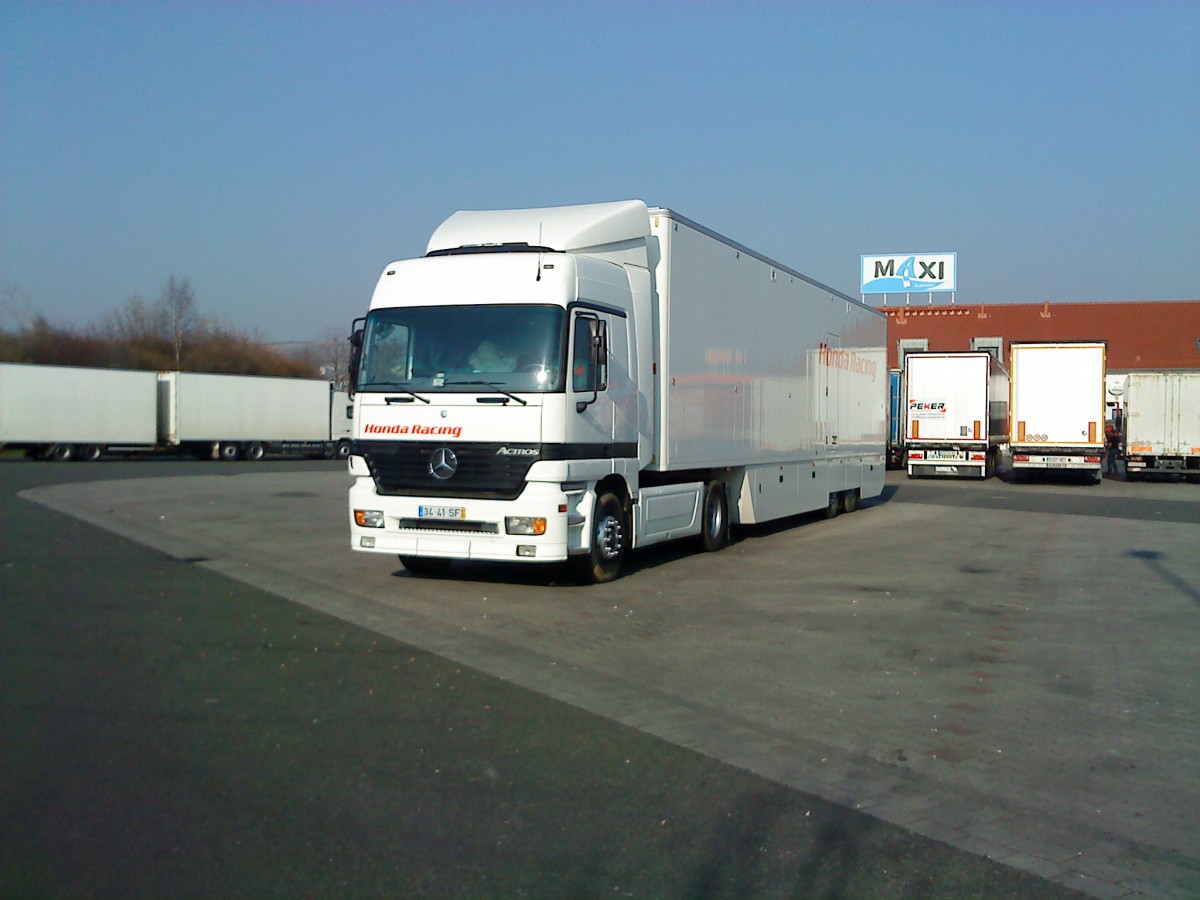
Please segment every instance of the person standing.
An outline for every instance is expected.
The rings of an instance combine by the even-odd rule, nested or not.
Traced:
[[[1120,448],[1120,434],[1114,422],[1106,425],[1105,434],[1106,466],[1105,474],[1115,476],[1119,475],[1117,461]]]

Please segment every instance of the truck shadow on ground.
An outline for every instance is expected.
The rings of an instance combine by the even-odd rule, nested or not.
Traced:
[[[1088,472],[1065,470],[1016,470],[1009,468],[1001,468],[996,471],[995,477],[1006,484],[1032,484],[1064,486],[1092,487],[1099,483],[1094,475]]]
[[[1158,551],[1148,550],[1130,550],[1126,555],[1131,558],[1143,561],[1153,574],[1176,590],[1195,604],[1200,605],[1200,591],[1170,569],[1164,561],[1165,554]]]
[[[434,574],[418,574],[401,567],[391,574],[397,578],[435,579],[468,583],[499,583],[535,587],[604,587],[592,584],[570,563],[548,563],[544,565],[487,561],[453,561],[445,572]],[[630,554],[617,581],[704,553],[699,537],[693,536],[640,549]],[[823,510],[783,518],[768,523],[734,526],[728,548],[749,541],[770,537],[828,520]],[[859,509],[872,508],[889,502],[897,492],[897,486],[887,485],[879,496],[863,502]],[[837,518],[851,514],[841,513]]]

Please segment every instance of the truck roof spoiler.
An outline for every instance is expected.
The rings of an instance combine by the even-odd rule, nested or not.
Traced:
[[[459,211],[447,218],[432,235],[427,248],[426,256],[438,255],[439,251],[454,251],[463,248],[526,245],[530,248],[542,248],[542,252],[572,252],[591,251],[646,238],[650,233],[648,208],[643,200],[627,200],[596,204],[513,210]]]

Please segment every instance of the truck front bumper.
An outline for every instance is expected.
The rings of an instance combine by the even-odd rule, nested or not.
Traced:
[[[570,532],[576,532],[574,544],[578,545],[580,527],[571,528],[580,517],[573,514],[576,498],[563,492],[560,485],[530,482],[516,501],[444,498],[402,497],[377,494],[371,477],[356,479],[349,493],[349,524],[352,549],[359,552],[464,560],[555,562],[568,558]]]

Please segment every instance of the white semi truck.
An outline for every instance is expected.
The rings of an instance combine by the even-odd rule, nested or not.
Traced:
[[[586,577],[599,583],[617,577],[630,549],[697,534],[709,551],[727,544],[731,523],[760,523],[812,510],[847,511],[883,491],[887,390],[885,318],[876,310],[671,212],[635,200],[570,207],[455,213],[433,233],[425,257],[388,264],[377,284],[362,328],[355,330],[355,436],[349,506],[352,547],[357,551],[395,554],[415,573],[439,572],[453,560],[556,562],[577,558]]]
[[[0,363],[0,446],[24,450],[28,455],[59,461],[72,459],[93,460],[98,458],[110,447],[153,447],[157,440],[157,372],[10,363]]]
[[[926,352],[906,354],[904,378],[904,451],[908,477],[941,476],[991,477],[995,470],[999,449],[1008,439],[1009,376],[1006,370],[992,354],[982,351],[965,352]]]
[[[1170,372],[1139,372],[1129,374],[1123,385],[1122,399],[1124,403],[1123,441],[1127,478],[1136,479],[1151,473],[1184,474],[1190,482],[1200,483],[1200,373]]]
[[[205,457],[215,452],[220,459],[260,459],[267,454],[323,453],[347,459],[351,443],[352,413],[348,393],[334,388],[330,383],[314,379],[216,374],[174,371],[159,374],[158,439],[162,446],[192,448]]]
[[[24,450],[30,456],[53,460],[93,460],[110,453],[183,452],[206,458],[257,459],[268,453],[318,453],[346,458],[350,451],[351,409],[348,394],[325,381],[310,379],[0,363],[0,446]]]
[[[1018,474],[1031,471],[1074,471],[1087,474],[1099,483],[1104,450],[1106,346],[1103,342],[1012,343],[1010,353],[1011,394],[1009,444],[1014,472]]]

